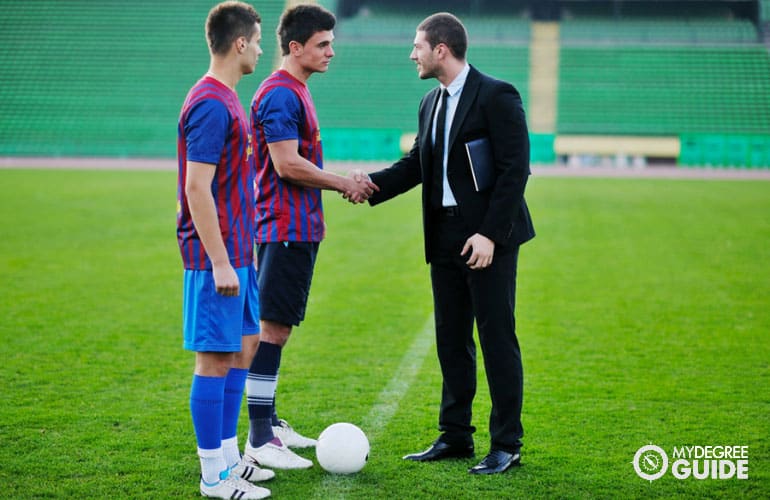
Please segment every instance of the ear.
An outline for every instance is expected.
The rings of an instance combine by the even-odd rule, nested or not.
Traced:
[[[248,42],[245,37],[241,36],[236,39],[235,44],[236,49],[239,54],[243,52],[246,48],[248,46]]]
[[[301,55],[303,49],[303,45],[296,41],[290,41],[289,44],[289,48],[290,54],[296,56]]]

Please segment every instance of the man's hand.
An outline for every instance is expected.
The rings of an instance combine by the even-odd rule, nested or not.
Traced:
[[[462,256],[466,255],[470,249],[472,251],[466,263],[471,269],[476,270],[483,269],[491,265],[493,259],[495,244],[492,240],[478,233],[467,239],[461,253]]]
[[[225,296],[239,296],[240,284],[239,279],[234,269],[228,261],[226,264],[216,265],[213,266],[213,276],[217,294]]]
[[[379,191],[379,188],[370,180],[369,176],[360,169],[356,169],[348,173],[347,178],[348,182],[345,190],[342,194],[342,197],[354,204],[362,203],[368,199],[375,191]]]

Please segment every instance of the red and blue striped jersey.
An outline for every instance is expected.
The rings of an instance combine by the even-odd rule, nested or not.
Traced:
[[[243,267],[253,264],[253,238],[255,211],[254,184],[254,170],[250,160],[251,148],[247,118],[236,92],[214,78],[205,76],[194,85],[187,95],[179,117],[178,132],[177,238],[185,269],[198,270],[211,269],[212,266],[194,225],[185,191],[188,161],[212,164],[216,170],[211,185],[211,190],[215,203],[222,237],[233,267]]]
[[[250,120],[256,170],[256,228],[255,239],[257,243],[296,241],[307,242],[320,242],[325,234],[321,189],[304,187],[283,180],[278,176],[269,154],[268,144],[288,140],[298,140],[298,153],[319,168],[323,169],[320,130],[314,104],[307,86],[283,70],[278,70],[264,80],[256,92],[251,105]]]

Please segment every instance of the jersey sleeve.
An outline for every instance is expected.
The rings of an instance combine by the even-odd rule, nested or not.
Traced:
[[[258,105],[257,116],[262,128],[266,142],[271,143],[287,140],[298,140],[301,120],[301,108],[298,96],[288,88],[282,87],[276,87],[266,93]]]
[[[217,165],[221,158],[227,139],[230,123],[230,115],[224,103],[217,100],[209,99],[202,101],[191,108],[185,125],[185,130],[187,153],[187,160],[197,162]]]

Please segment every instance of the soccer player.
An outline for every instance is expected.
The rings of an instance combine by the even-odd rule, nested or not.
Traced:
[[[363,202],[372,192],[373,184],[367,180],[361,182],[323,170],[320,130],[313,101],[306,83],[312,74],[326,72],[334,53],[332,45],[336,20],[333,14],[318,5],[300,5],[284,11],[277,30],[283,57],[281,67],[261,83],[252,101],[250,119],[257,173],[256,238],[258,257],[261,337],[259,347],[250,368],[246,385],[250,424],[249,439],[245,446],[244,458],[266,467],[284,469],[311,468],[312,462],[292,452],[287,446],[312,446],[316,442],[298,434],[274,415],[274,399],[282,350],[295,326],[303,320],[317,252],[325,231],[321,195],[323,189],[337,191],[353,202]]]
[[[206,497],[254,499],[269,497],[271,491],[247,482],[270,479],[275,473],[242,462],[236,437],[237,425],[248,367],[259,339],[259,307],[256,289],[256,272],[253,264],[254,170],[249,160],[250,146],[247,118],[234,88],[243,75],[253,72],[261,52],[261,18],[251,5],[239,2],[222,2],[210,10],[205,27],[210,53],[210,69],[190,90],[181,109],[178,127],[178,193],[177,236],[184,267],[183,316],[184,348],[195,352],[195,366],[190,395],[190,408],[201,467],[200,492]]]

